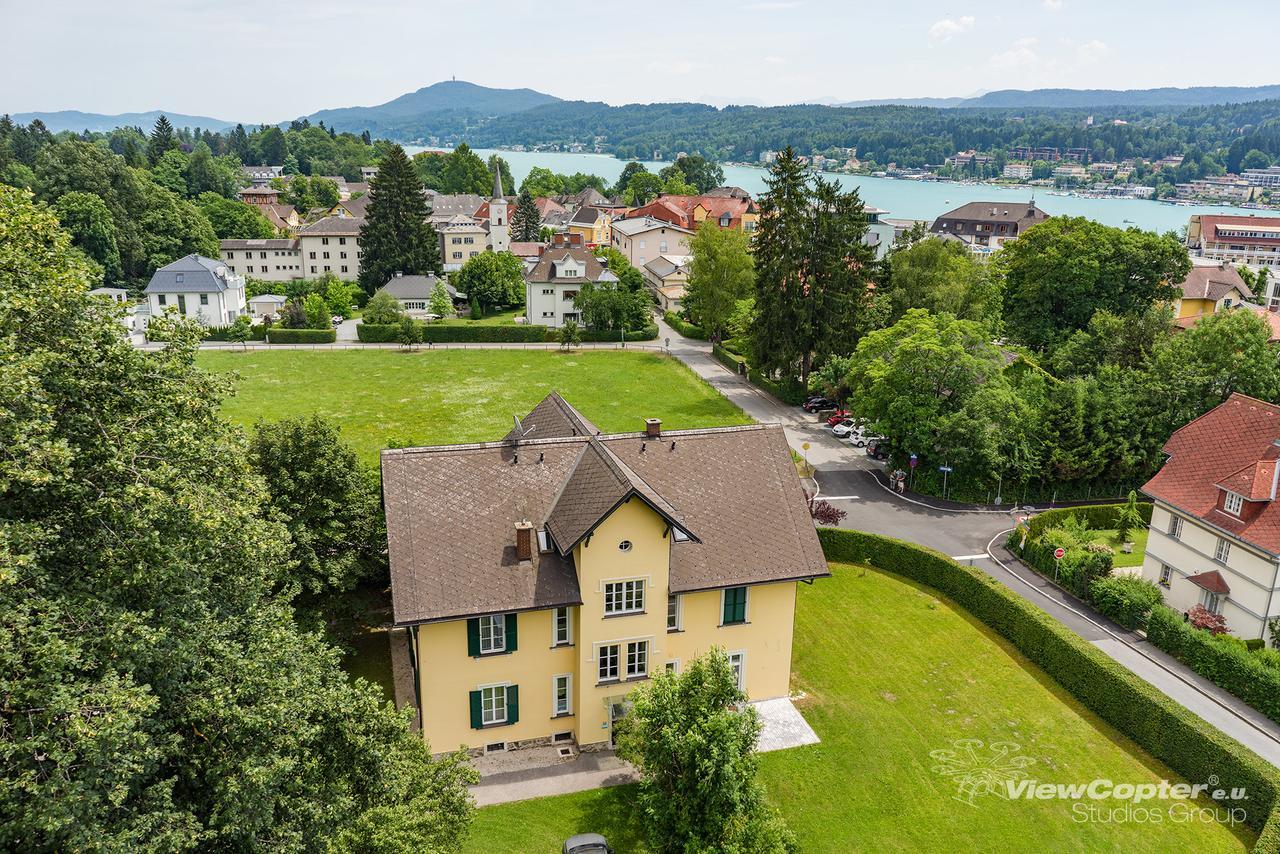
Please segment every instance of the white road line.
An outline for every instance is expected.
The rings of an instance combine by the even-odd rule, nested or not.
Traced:
[[[822,499],[827,501],[842,500],[858,500],[860,496],[854,495],[846,495],[842,496],[823,496]]]
[[[989,555],[985,553],[978,554],[955,556],[951,556],[951,559],[957,561],[975,560],[982,559],[989,559]]]

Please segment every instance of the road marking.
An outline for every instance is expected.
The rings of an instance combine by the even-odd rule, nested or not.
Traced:
[[[978,554],[955,556],[951,556],[951,559],[957,561],[975,560],[982,559],[988,559],[989,555],[985,553]]]
[[[843,496],[822,496],[822,500],[830,501],[839,500],[858,500],[860,496],[854,495],[847,495]]]

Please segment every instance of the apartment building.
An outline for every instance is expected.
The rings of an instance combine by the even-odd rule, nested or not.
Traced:
[[[298,230],[298,240],[301,262],[304,272],[303,278],[314,278],[329,272],[344,280],[354,281],[359,277],[361,253],[358,239],[363,220],[349,217],[327,216]]]

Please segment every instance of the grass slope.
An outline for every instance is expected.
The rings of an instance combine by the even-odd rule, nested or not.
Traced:
[[[668,356],[637,352],[589,351],[567,354],[555,351],[511,350],[423,350],[412,353],[388,350],[203,351],[198,362],[208,370],[239,373],[238,393],[224,403],[223,413],[232,420],[249,425],[259,418],[270,420],[317,413],[339,423],[344,438],[367,463],[376,464],[378,451],[384,447],[498,440],[511,429],[513,415],[524,415],[553,388],[606,432],[642,430],[645,417],[658,417],[670,429],[747,424],[750,419],[682,364]]]
[[[1208,822],[1117,823],[1075,821],[1069,801],[1006,801],[989,794],[970,804],[956,798],[956,783],[936,772],[931,751],[951,748],[958,739],[1016,743],[1019,755],[1035,759],[1027,774],[1043,782],[1082,783],[1098,778],[1138,784],[1177,777],[1083,707],[997,635],[936,594],[880,571],[834,564],[834,578],[799,588],[793,663],[794,687],[808,695],[799,705],[823,743],[761,756],[761,777],[806,851],[1244,851],[1253,840],[1248,830],[1236,835],[1224,825]],[[639,850],[640,829],[628,810],[630,787],[480,809],[467,850],[555,851],[570,834],[595,829],[620,842],[619,850]]]

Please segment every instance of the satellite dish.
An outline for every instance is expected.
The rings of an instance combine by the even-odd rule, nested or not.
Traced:
[[[526,429],[523,425],[519,416],[513,415],[514,427],[513,433],[514,432],[517,442],[534,431],[535,427],[532,426]]]
[[[220,278],[227,278],[227,268],[224,266],[219,266],[216,270],[216,275]]]

